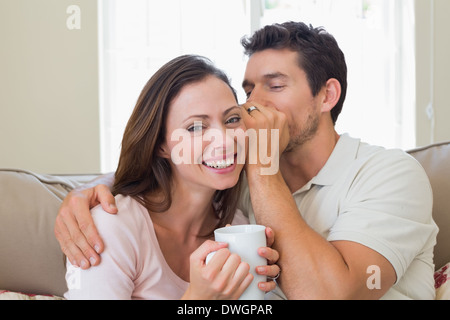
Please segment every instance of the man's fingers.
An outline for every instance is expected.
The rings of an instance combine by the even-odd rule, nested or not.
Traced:
[[[261,111],[263,107],[260,109],[259,105],[257,106],[253,104],[247,103],[241,106],[244,110],[241,114],[241,116],[244,122],[248,128],[252,128],[256,123],[256,117],[261,117],[262,115],[262,111]],[[252,111],[248,112],[250,107],[254,107],[253,106],[257,107],[257,110]]]
[[[104,244],[99,234],[92,218],[90,210],[97,205],[101,204],[104,210],[115,215],[118,211],[115,203],[115,199],[108,187],[101,184],[94,187],[81,190],[74,190],[70,192],[64,200],[59,210],[55,225],[55,235],[60,244],[61,248],[72,264],[77,265],[83,268],[88,268],[92,265],[98,265],[100,261],[99,253],[103,252],[104,248]]]
[[[67,219],[65,219],[67,226],[72,238],[77,246],[81,249],[86,258],[91,259],[99,260],[97,253],[101,253],[104,248],[103,242],[97,230],[91,214],[90,209],[83,201],[72,201],[71,209],[75,216],[75,218],[71,215],[67,215]]]
[[[244,115],[245,116],[247,116],[255,118],[262,116],[268,117],[269,118],[273,118],[272,113],[276,111],[274,109],[260,104],[255,102],[247,102],[242,106],[246,111]],[[252,112],[247,112],[250,111]]]
[[[90,253],[88,252],[84,253],[79,247],[76,243],[85,243],[84,248],[87,243],[82,234],[77,227],[71,232],[65,222],[72,221],[67,224],[72,225],[76,222],[71,215],[67,215],[64,221],[59,215],[57,218],[55,224],[55,235],[60,245],[63,252],[67,258],[74,266],[78,266],[86,270],[91,264],[97,264],[100,260],[98,256],[94,253]],[[89,257],[93,257],[90,260]]]
[[[66,226],[59,215],[57,217],[54,230],[55,236],[59,243],[62,251],[69,261],[75,266],[80,266],[80,262],[84,257],[82,253],[74,243],[70,237],[70,234]]]
[[[89,203],[88,199],[89,195],[86,195],[81,192],[71,192],[62,204],[55,222],[55,234],[64,253],[72,263],[85,269],[92,265],[98,265],[100,262],[100,256],[97,254],[103,251],[104,245],[95,227],[89,208]]]
[[[100,264],[100,257],[96,250],[98,250],[98,252],[102,252],[103,248],[103,243],[97,233],[98,240],[97,238],[96,240],[92,234],[92,229],[90,232],[91,236],[86,236],[85,232],[86,232],[88,228],[86,222],[80,222],[71,216],[65,221],[69,224],[66,225],[70,235],[70,239],[68,243],[68,246],[71,250],[75,256],[75,261],[77,261],[78,265],[84,269]],[[91,238],[92,244],[87,240]]]
[[[115,199],[108,186],[104,185],[97,185],[95,188],[95,199],[101,204],[103,209],[107,212],[111,214],[115,214],[119,212],[116,206]]]

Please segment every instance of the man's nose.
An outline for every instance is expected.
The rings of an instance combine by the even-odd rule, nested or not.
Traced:
[[[257,87],[254,87],[250,95],[247,99],[247,102],[254,102],[267,106],[271,105],[271,104],[265,92],[261,88]]]

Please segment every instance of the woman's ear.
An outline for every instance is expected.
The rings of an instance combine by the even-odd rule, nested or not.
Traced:
[[[340,82],[336,79],[333,78],[328,80],[326,84],[324,89],[326,90],[325,95],[322,106],[322,112],[327,112],[331,111],[338,102],[340,98],[341,94],[341,87]]]
[[[168,147],[166,143],[162,143],[158,148],[158,153],[157,151],[158,156],[163,157],[161,158],[169,159],[171,156],[171,154]]]

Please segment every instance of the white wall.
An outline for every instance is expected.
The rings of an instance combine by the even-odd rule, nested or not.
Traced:
[[[95,173],[100,171],[98,73],[97,16],[97,0],[0,0],[0,167],[27,169],[41,173]],[[69,30],[66,24],[67,20],[77,22],[71,19],[72,13],[65,12],[70,5],[78,5],[80,9],[80,29]]]
[[[417,130],[416,139],[419,146],[426,145],[432,142],[450,141],[450,105],[448,94],[450,87],[450,37],[447,32],[450,30],[450,21],[448,17],[450,13],[450,1],[446,0],[434,0],[434,10],[432,10],[433,6],[433,0],[416,0],[416,84],[416,126]],[[428,117],[425,110],[431,101],[433,101],[435,124],[433,129],[432,122]],[[432,78],[434,85],[432,89],[430,86],[430,81]],[[434,20],[431,24],[431,16],[434,16]],[[431,62],[433,62],[433,68],[431,68]],[[434,37],[431,36],[434,30]]]

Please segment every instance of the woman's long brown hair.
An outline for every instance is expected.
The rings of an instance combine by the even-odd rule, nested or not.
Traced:
[[[211,61],[204,57],[193,55],[184,55],[172,60],[159,69],[150,79],[142,90],[132,114],[127,124],[122,141],[122,147],[118,167],[115,174],[115,182],[113,188],[113,195],[120,194],[134,198],[151,212],[164,212],[170,208],[172,200],[171,187],[172,173],[170,164],[168,160],[158,155],[159,146],[165,141],[166,131],[165,126],[169,107],[172,101],[186,85],[202,81],[208,76],[214,76],[223,81],[229,86],[237,100],[236,93],[224,72],[214,66]],[[240,192],[241,178],[235,187],[226,190],[216,191],[214,198],[214,206],[219,222],[215,228],[224,226],[232,221],[235,213]],[[155,193],[162,194],[162,200],[156,201],[147,196]]]

